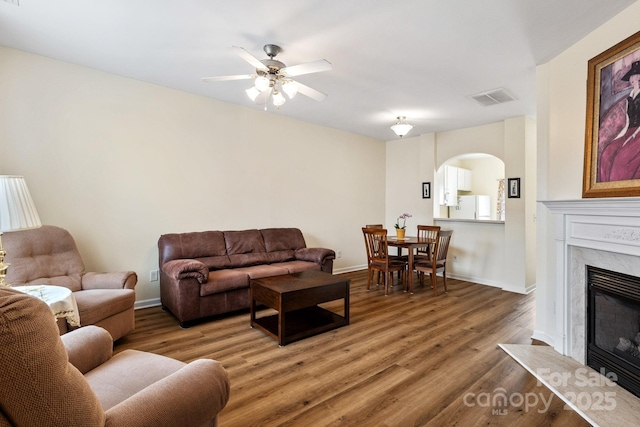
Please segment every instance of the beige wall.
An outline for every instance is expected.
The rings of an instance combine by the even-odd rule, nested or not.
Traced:
[[[139,275],[138,302],[159,298],[158,282],[149,282],[149,271],[157,268],[157,240],[162,233],[290,226],[301,228],[309,246],[322,246],[342,251],[343,257],[334,263],[335,272],[365,266],[366,260],[360,227],[368,221],[383,220],[385,212],[385,142],[286,118],[275,112],[265,112],[222,102],[6,48],[0,47],[0,174],[24,174],[43,223],[66,227],[77,240],[88,271],[135,270]]]
[[[587,64],[589,60],[633,34],[639,30],[640,2],[632,5],[549,62],[537,68],[537,76],[538,178],[538,200],[581,199],[585,130]],[[555,323],[562,319],[556,319],[554,310],[555,282],[555,257],[554,234],[552,217],[547,209],[539,202],[537,209],[538,266],[537,271],[537,308],[535,337],[552,345],[555,332]]]
[[[433,218],[431,199],[422,199],[422,182],[431,182],[431,188],[432,194],[434,189],[433,176],[433,151],[433,136],[423,135],[414,137],[399,139],[387,143],[386,154],[386,215],[384,224],[392,233],[398,217],[406,212],[412,214],[412,218],[406,221],[408,235],[415,235],[417,224],[431,223]]]
[[[471,153],[482,153],[489,154],[504,160],[504,121],[485,125],[446,132],[441,132],[437,134],[437,141],[438,147],[436,164],[438,168],[449,159],[461,155]]]

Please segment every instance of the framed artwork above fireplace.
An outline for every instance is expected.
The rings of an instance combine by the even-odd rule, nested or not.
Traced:
[[[598,197],[621,197],[640,196],[640,154],[640,31],[588,61],[587,104],[583,185],[583,198]]]

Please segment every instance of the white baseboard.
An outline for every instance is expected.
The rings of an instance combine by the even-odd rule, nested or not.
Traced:
[[[147,308],[159,306],[161,305],[160,298],[159,297],[145,300],[136,301],[134,305],[134,310],[142,309]]]
[[[355,266],[345,267],[337,269],[333,269],[333,274],[339,274],[364,270],[368,269],[367,268],[367,265],[359,265]]]
[[[508,285],[501,283],[474,277],[470,277],[462,275],[459,275],[448,273],[447,277],[459,280],[468,281],[474,283],[500,288],[505,291],[521,294],[528,294],[536,289],[536,285],[534,284],[529,286],[524,289],[512,287]]]
[[[553,347],[554,347],[554,341],[553,337],[542,331],[534,329],[532,336],[532,339],[536,340],[541,341]]]
[[[450,278],[458,280],[466,281],[479,284],[484,285],[505,289],[504,288],[502,283],[495,282],[474,277],[470,277],[462,275],[452,274],[447,271],[447,278]]]

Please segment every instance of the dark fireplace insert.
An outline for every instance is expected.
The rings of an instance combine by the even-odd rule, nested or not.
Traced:
[[[587,299],[587,365],[606,375],[617,382],[621,386],[640,397],[640,278],[587,265],[586,269],[588,294]]]

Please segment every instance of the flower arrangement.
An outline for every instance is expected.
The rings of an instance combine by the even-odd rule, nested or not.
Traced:
[[[395,228],[398,229],[406,229],[406,220],[407,218],[411,218],[413,216],[409,213],[404,213],[400,216],[399,216],[395,225]],[[400,220],[402,220],[402,226],[400,226]]]

